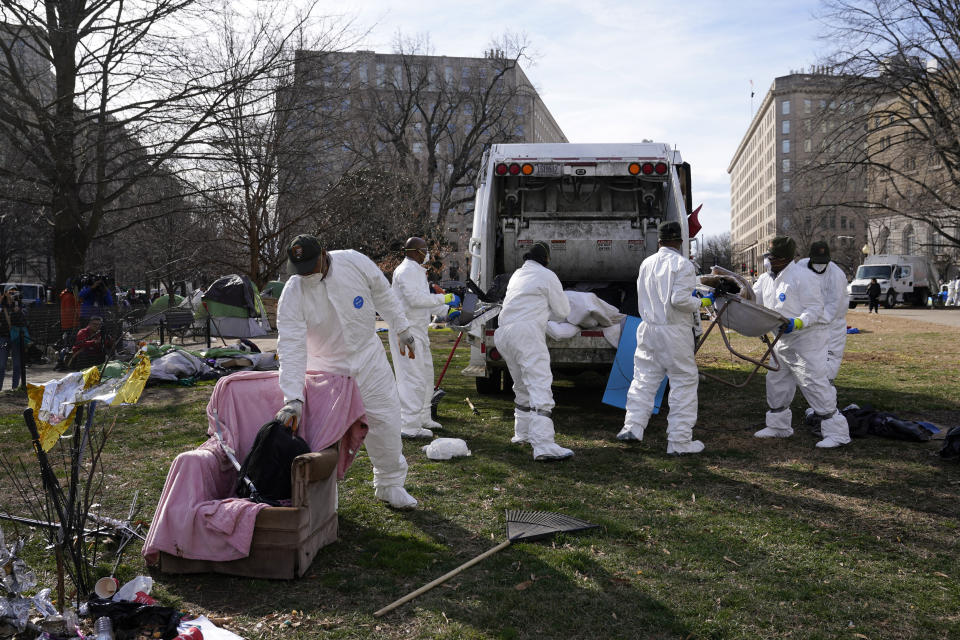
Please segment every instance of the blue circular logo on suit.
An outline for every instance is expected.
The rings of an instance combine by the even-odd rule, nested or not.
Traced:
[[[362,296],[358,296],[354,298],[353,302],[353,306],[358,309],[362,308],[364,303],[364,300]]]
[[[778,297],[781,302],[785,301],[786,297],[785,293],[783,293],[781,292]]]

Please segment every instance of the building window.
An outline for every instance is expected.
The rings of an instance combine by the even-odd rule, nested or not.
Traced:
[[[782,153],[786,153],[785,154],[790,152],[790,140],[785,138],[782,142]]]
[[[452,83],[453,75],[453,66],[445,66],[444,71],[444,79],[447,84]]]
[[[822,110],[826,108],[826,100],[822,99],[820,100],[819,101],[819,108]]]
[[[847,220],[846,216],[841,216],[840,219],[840,228],[843,230],[847,229]]]
[[[811,113],[812,109],[812,101],[808,99],[804,99],[804,113],[809,114]]]
[[[805,152],[809,153],[812,149],[812,143],[810,139],[806,139],[805,138],[803,147]]]
[[[782,115],[789,115],[790,113],[790,101],[788,100],[783,100],[781,103],[782,111]]]
[[[785,173],[789,173],[791,169],[791,163],[790,159],[783,159],[782,162],[782,171]]]
[[[376,67],[376,82],[377,86],[383,86],[384,82],[385,70],[385,64],[379,62]]]
[[[790,192],[791,188],[791,183],[790,178],[784,178],[782,182],[782,191],[786,193],[786,192]]]
[[[358,66],[358,77],[361,83],[368,83],[367,64],[363,63]]]
[[[516,125],[514,129],[514,136],[521,138],[523,138],[524,134],[524,129],[523,125]]]
[[[420,142],[414,142],[412,146],[413,153],[415,154],[419,154],[423,152],[423,144]]]
[[[516,115],[521,116],[525,115],[524,114],[524,106],[521,104],[517,104],[515,109]]]
[[[789,135],[790,133],[790,121],[788,120],[783,120],[782,123],[782,134],[785,135]]]

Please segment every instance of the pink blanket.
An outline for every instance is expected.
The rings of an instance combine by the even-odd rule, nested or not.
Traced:
[[[156,564],[160,551],[187,558],[214,561],[226,561],[246,557],[249,553],[257,513],[267,505],[233,498],[237,474],[216,440],[212,437],[197,449],[179,454],[171,465],[142,553],[149,564]],[[351,377],[308,371],[305,383],[305,405],[300,434],[315,452],[340,442],[337,478],[342,479],[353,460],[366,434],[364,409],[356,383]],[[219,417],[224,440],[234,449],[240,462],[246,456],[260,427],[271,420],[283,402],[276,371],[246,371],[227,376],[218,381],[207,407],[208,423],[207,435],[215,432],[214,410]]]

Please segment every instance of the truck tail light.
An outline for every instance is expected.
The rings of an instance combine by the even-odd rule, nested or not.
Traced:
[[[658,162],[654,168],[655,172],[659,175],[663,175],[667,173],[667,167],[666,163]]]
[[[521,171],[524,176],[528,176],[532,174],[534,170],[533,164],[526,163],[528,164],[522,164]]]
[[[491,360],[496,361],[497,361],[501,360],[502,356],[501,355],[496,348],[492,348],[489,352],[489,356]]]
[[[513,163],[509,165],[509,171],[510,175],[517,175],[520,173],[521,169],[520,165],[516,163]]]
[[[654,165],[651,163],[644,163],[642,166],[642,173],[645,175],[651,175],[654,171]]]
[[[641,172],[641,167],[639,163],[629,163],[628,170],[631,175],[637,175]]]
[[[500,163],[496,165],[495,170],[496,175],[501,176],[506,175],[508,171],[508,166],[504,163]]]

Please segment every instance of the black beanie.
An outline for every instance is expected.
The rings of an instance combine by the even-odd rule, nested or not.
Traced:
[[[550,252],[548,246],[543,242],[536,242],[531,246],[529,251],[523,256],[524,260],[533,260],[545,267],[548,267]]]

